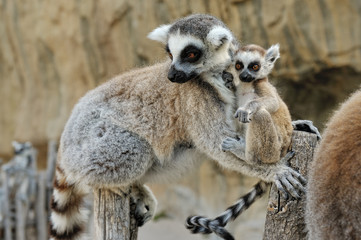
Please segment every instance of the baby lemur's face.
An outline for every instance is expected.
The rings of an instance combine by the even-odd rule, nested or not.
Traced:
[[[250,82],[261,79],[266,78],[272,70],[274,66],[275,61],[279,58],[279,44],[271,46],[267,51],[261,47],[257,45],[252,44],[243,47],[236,53],[235,60],[235,64],[234,66],[236,71],[239,78],[242,82]]]

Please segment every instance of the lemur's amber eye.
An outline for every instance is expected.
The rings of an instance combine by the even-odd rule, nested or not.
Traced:
[[[168,54],[171,60],[173,60],[173,56],[169,51]]]
[[[241,62],[237,62],[235,66],[236,70],[240,70],[243,69],[243,64]]]
[[[188,53],[188,56],[187,57],[191,59],[195,58],[196,56],[196,54],[192,52]]]
[[[258,71],[260,67],[258,64],[254,64],[252,67],[252,68],[254,71]]]

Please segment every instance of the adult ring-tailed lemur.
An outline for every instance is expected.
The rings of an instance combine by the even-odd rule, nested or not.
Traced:
[[[302,184],[302,176],[284,163],[266,164],[251,164],[229,152],[224,152],[220,146],[225,138],[237,136],[236,123],[233,117],[235,106],[235,94],[226,87],[222,79],[222,73],[231,63],[234,52],[238,47],[238,42],[228,28],[219,20],[213,16],[196,14],[178,20],[171,24],[161,26],[150,33],[149,37],[164,44],[170,58],[161,63],[131,71],[117,76],[86,94],[75,106],[62,134],[59,148],[52,201],[51,228],[50,232],[53,239],[72,239],[81,238],[87,216],[86,210],[82,206],[82,198],[91,188],[132,189],[132,197],[137,206],[136,214],[139,226],[151,219],[155,211],[156,201],[153,195],[144,183],[157,181],[167,181],[186,172],[197,159],[204,158],[212,159],[222,166],[270,182],[278,181],[284,183],[288,192],[303,191],[303,187],[294,186],[287,184],[291,180]]]

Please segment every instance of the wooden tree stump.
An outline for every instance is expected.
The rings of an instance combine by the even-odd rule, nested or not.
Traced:
[[[270,193],[268,208],[265,225],[264,240],[283,240],[281,239],[290,240],[297,240],[306,239],[307,233],[304,219],[305,209],[305,202],[306,198],[305,193],[300,200],[291,200],[285,201],[280,196],[276,187],[272,186]],[[294,131],[292,138],[292,149],[296,154],[294,158],[290,160],[290,166],[297,170],[307,179],[308,165],[311,163],[317,143],[317,136],[314,134],[298,131]]]
[[[94,191],[94,207],[95,239],[100,240],[137,240],[138,230],[137,223],[134,216],[135,209],[135,205],[132,198],[130,196],[130,191],[124,194],[121,190],[98,189]]]

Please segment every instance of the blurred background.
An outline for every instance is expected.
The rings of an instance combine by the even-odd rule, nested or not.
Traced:
[[[293,119],[310,119],[321,130],[335,108],[352,92],[361,85],[361,1],[357,0],[205,0],[92,0],[83,1],[2,0],[0,4],[0,157],[6,162],[13,156],[12,139],[22,142],[30,141],[37,150],[38,169],[46,169],[47,143],[51,140],[58,141],[65,123],[78,99],[88,91],[118,74],[130,69],[152,64],[165,58],[163,46],[146,38],[147,34],[158,26],[193,13],[206,13],[214,15],[224,21],[243,44],[256,43],[266,48],[275,43],[280,43],[281,56],[271,77],[271,82],[275,84],[290,109]],[[158,219],[140,230],[140,239],[200,239],[200,237],[189,235],[182,224],[189,214],[215,216],[249,189],[257,181],[222,169],[212,163],[204,163],[182,181],[170,184],[151,186],[159,200]],[[243,215],[230,227],[238,239],[261,239],[267,199],[263,198]]]

